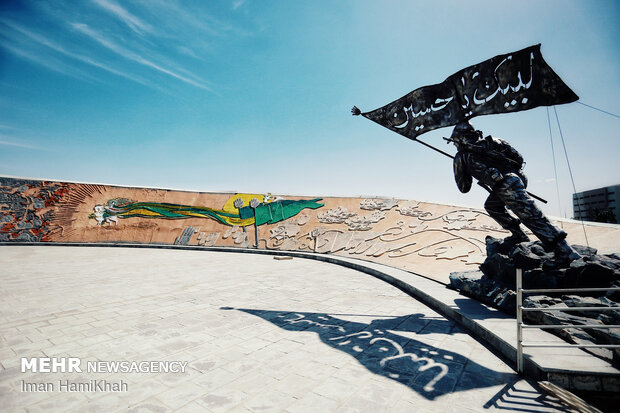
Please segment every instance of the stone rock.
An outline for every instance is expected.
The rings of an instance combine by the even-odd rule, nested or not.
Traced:
[[[605,330],[592,328],[583,329],[588,332],[592,336],[598,339],[599,342],[603,342],[613,344],[620,344],[620,328],[610,328]]]
[[[608,306],[613,307],[619,306],[618,302],[614,300],[612,300],[607,297],[601,297],[599,298],[602,303]],[[619,309],[620,311],[620,306]]]
[[[487,276],[502,282],[509,282],[514,279],[515,270],[516,268],[513,261],[506,255],[496,253],[485,260],[483,264],[480,265],[480,270]]]
[[[597,255],[596,249],[577,245],[571,247],[582,256],[569,264],[556,262],[553,252],[547,252],[539,241],[512,244],[492,237],[486,237],[487,256],[479,271],[452,273],[450,277],[451,287],[478,300],[495,307],[514,316],[516,308],[516,268],[523,269],[523,285],[525,289],[574,288],[597,288],[620,287],[620,254]],[[529,311],[523,313],[525,321],[533,324],[600,325],[620,325],[620,291],[601,292],[585,292],[569,294],[551,292],[544,295],[537,295],[524,298],[524,307],[540,308],[540,311]],[[570,342],[575,343],[615,344],[620,343],[620,329],[609,329],[568,327],[549,331]],[[620,351],[605,349],[591,349],[591,353],[608,360],[620,368]],[[579,310],[584,307],[618,307],[618,310],[597,311]],[[569,311],[544,311],[556,307],[572,307]]]
[[[607,298],[614,302],[620,302],[620,290],[616,291],[608,291],[605,295]],[[620,281],[615,280],[612,286],[616,288],[620,288]]]
[[[584,258],[582,257],[570,263],[569,268],[573,270],[579,271],[586,267],[587,265],[587,264]]]
[[[505,252],[507,251],[500,250],[500,248],[502,244],[502,239],[495,238],[488,235],[485,239],[487,256],[491,256],[497,253]]]
[[[505,287],[498,291],[493,298],[493,303],[496,307],[501,309],[506,312],[510,312],[510,310],[516,311],[516,292],[508,287]]]
[[[469,288],[473,286],[478,286],[477,282],[483,277],[482,271],[473,270],[471,271],[459,272],[455,272],[451,273],[449,277],[452,285],[455,289],[461,290]]]
[[[591,247],[574,244],[575,245],[572,245],[573,250],[583,257],[584,256],[590,256],[595,255],[597,254],[597,250]]]
[[[591,320],[585,317],[562,311],[543,311],[546,309],[556,308],[565,306],[561,299],[553,298],[545,296],[526,297],[523,302],[523,306],[527,308],[540,308],[541,311],[528,311],[523,313],[526,321],[537,324],[577,324],[581,325],[588,324],[604,324],[599,320]]]
[[[540,266],[543,258],[534,253],[531,249],[527,248],[526,243],[516,245],[509,255],[512,259],[516,267],[526,270],[532,269],[536,268]]]
[[[572,307],[606,307],[610,306],[610,301],[606,299],[606,302],[603,302],[602,299],[591,297],[583,297],[576,295],[564,295],[560,298],[567,306]]]
[[[523,283],[523,288],[527,289],[540,288],[559,288],[563,287],[565,283],[563,282],[565,273],[555,270],[551,270],[546,272],[540,269],[534,269],[523,273],[522,281]],[[516,281],[512,284],[516,286]]]
[[[486,303],[501,309],[506,312],[514,314],[516,306],[516,293],[509,286],[503,285],[487,277],[481,271],[475,271],[455,272],[450,274],[450,281],[453,288]]]
[[[596,340],[590,335],[584,331],[580,329],[574,328],[567,328],[559,330],[560,335],[564,337],[567,341],[576,344],[594,344]]]
[[[597,339],[591,335],[586,331],[580,329],[572,328],[568,328],[564,329],[558,330],[558,335],[566,340],[567,342],[575,344],[597,344]],[[614,356],[612,349],[600,348],[587,348],[582,349],[598,357],[603,358],[608,360],[612,360]]]
[[[609,325],[618,324],[616,319],[612,316],[614,315],[601,313],[597,317],[597,319],[601,321],[605,324],[611,324]]]
[[[599,262],[591,261],[581,271],[579,275],[579,283],[581,287],[589,287],[610,286],[618,277],[618,271],[608,267]]]
[[[545,249],[543,245],[540,241],[536,241],[528,244],[528,246],[532,252],[539,256],[544,258],[546,259],[550,259],[552,258],[552,254],[548,253]]]
[[[616,254],[610,254],[606,255],[595,255],[591,257],[591,258],[593,262],[598,262],[602,265],[614,270],[619,269],[620,269],[620,260],[617,256],[613,256]]]
[[[562,300],[558,298],[554,298],[544,295],[537,295],[535,296],[530,296],[524,299],[524,306],[534,308],[548,308],[549,306],[553,306],[561,304]]]

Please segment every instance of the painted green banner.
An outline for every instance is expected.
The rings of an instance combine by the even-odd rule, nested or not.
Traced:
[[[304,209],[308,208],[315,209],[325,206],[317,202],[323,199],[319,198],[310,200],[284,200],[266,204],[259,205],[256,209],[255,218],[257,226],[276,223],[287,219],[296,215]]]

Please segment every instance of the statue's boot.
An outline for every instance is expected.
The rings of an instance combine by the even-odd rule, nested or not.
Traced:
[[[527,242],[531,240],[529,238],[518,226],[510,229],[511,233],[511,235],[505,238],[504,238],[503,242],[506,243],[515,244],[515,245],[522,242]]]
[[[556,240],[556,244],[554,248],[555,258],[556,263],[567,265],[571,262],[580,258],[580,255],[575,252],[568,244],[565,239],[567,234],[563,231],[561,231]]]

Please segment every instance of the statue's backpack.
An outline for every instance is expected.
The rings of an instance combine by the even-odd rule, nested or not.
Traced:
[[[497,160],[505,160],[510,169],[521,170],[524,165],[524,160],[522,156],[518,151],[505,141],[500,139],[487,136],[484,138],[487,145],[487,155]]]

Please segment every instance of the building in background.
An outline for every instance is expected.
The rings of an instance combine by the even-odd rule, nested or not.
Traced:
[[[620,190],[620,185],[614,185],[573,194],[573,203],[574,219],[598,222],[620,223],[620,197],[618,197]]]

